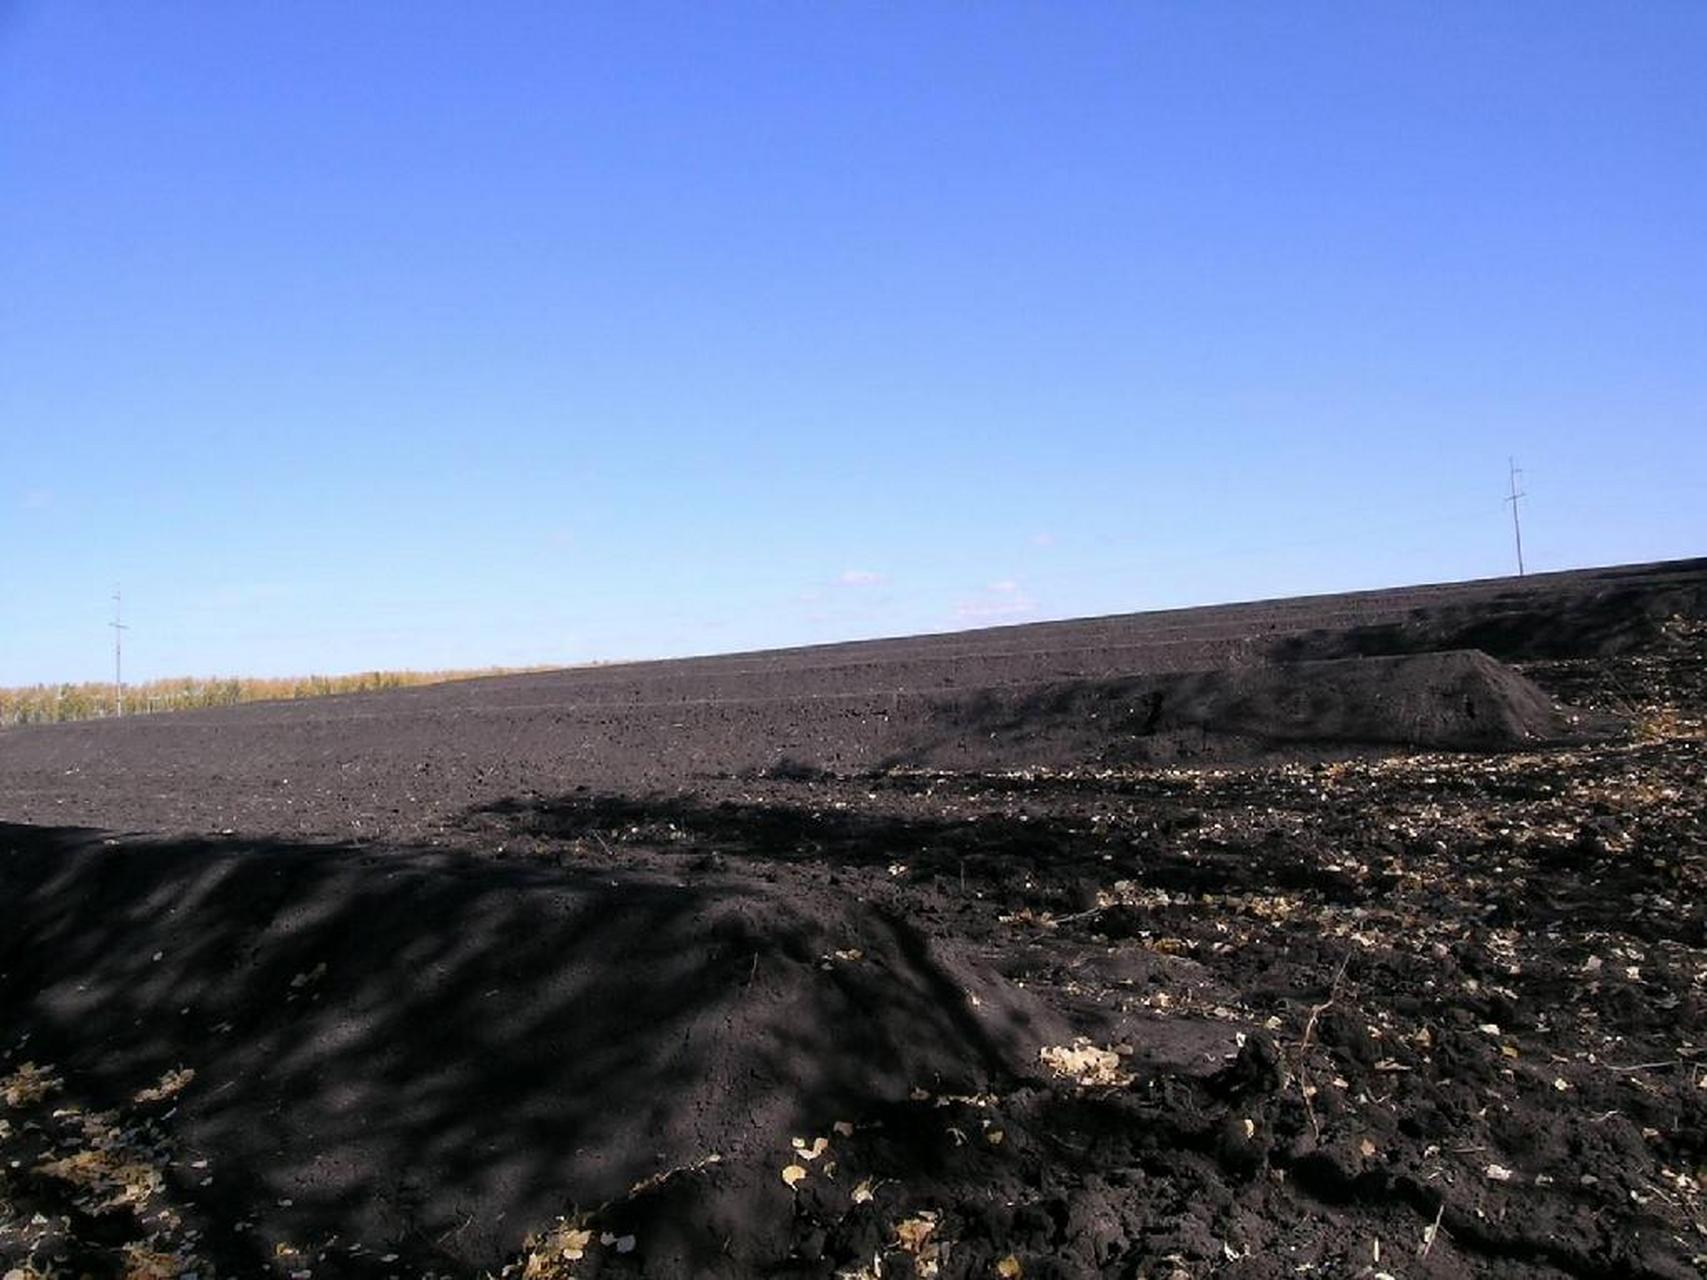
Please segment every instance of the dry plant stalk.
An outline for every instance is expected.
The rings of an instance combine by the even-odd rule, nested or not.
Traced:
[[[1319,1122],[1313,1107],[1312,1097],[1313,1089],[1308,1079],[1307,1056],[1320,1016],[1333,1007],[1337,1000],[1341,984],[1350,962],[1351,954],[1347,952],[1336,971],[1326,1000],[1312,1007],[1296,1051],[1296,1075],[1299,1082],[1301,1094],[1314,1138],[1320,1139]]]

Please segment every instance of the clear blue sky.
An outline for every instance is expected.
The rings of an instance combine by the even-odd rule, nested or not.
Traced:
[[[1527,469],[1526,543],[1535,569],[1707,554],[1707,6],[1692,0],[1429,4],[999,3],[0,3],[0,684],[100,677],[110,669],[109,596],[122,583],[129,620],[127,675],[270,674],[682,654],[1508,572],[1513,560],[1503,490],[1508,453]]]

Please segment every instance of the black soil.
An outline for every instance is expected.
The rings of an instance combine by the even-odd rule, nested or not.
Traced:
[[[406,693],[0,734],[0,1015],[0,1268],[77,1275],[927,1275],[1695,1275],[1707,1250],[1700,1182],[1707,1173],[1702,715],[1707,706],[1707,564],[1690,563],[478,682]]]

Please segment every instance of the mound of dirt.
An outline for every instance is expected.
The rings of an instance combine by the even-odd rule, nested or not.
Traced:
[[[1267,651],[1276,661],[1476,649],[1509,662],[1610,657],[1650,650],[1663,643],[1666,624],[1675,617],[1698,618],[1707,612],[1707,561],[1695,560],[1566,574],[1541,575],[1417,591],[1408,609],[1397,601],[1373,607],[1349,625],[1312,626],[1278,638]]]
[[[474,857],[245,844],[132,842],[0,828],[0,898],[8,904],[0,951],[0,1025],[61,1079],[67,1104],[93,1115],[152,1101],[150,1116],[170,1112],[177,1157],[155,1171],[171,1213],[204,1216],[223,1253],[266,1265],[275,1251],[326,1236],[470,1273],[496,1271],[533,1227],[722,1161],[766,1175],[724,1179],[677,1230],[655,1223],[645,1251],[664,1274],[696,1274],[760,1246],[754,1223],[787,1224],[794,1136],[833,1133],[834,1121],[903,1100],[916,1088],[972,1094],[1037,1064],[1039,1046],[1069,1037],[1058,1017],[1020,989],[885,912],[797,885],[787,894],[760,879],[698,870],[690,880],[642,871],[577,872]]]
[[[1501,751],[1596,740],[1616,733],[1622,725],[1615,717],[1562,707],[1519,673],[1479,652],[1463,651],[1245,667],[1207,672],[1054,682],[1042,686],[977,690],[959,697],[922,699],[892,731],[889,765],[952,769],[1245,760],[1267,756],[1377,747],[1440,750]]]

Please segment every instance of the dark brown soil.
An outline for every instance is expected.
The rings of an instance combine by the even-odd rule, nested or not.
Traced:
[[[0,973],[0,1269],[89,1275],[522,1275],[1690,1276],[1707,1256],[1707,1095],[1702,716],[1707,713],[1707,563],[1664,566],[480,682],[434,690],[0,734]],[[1470,641],[1519,667],[1448,653]]]

